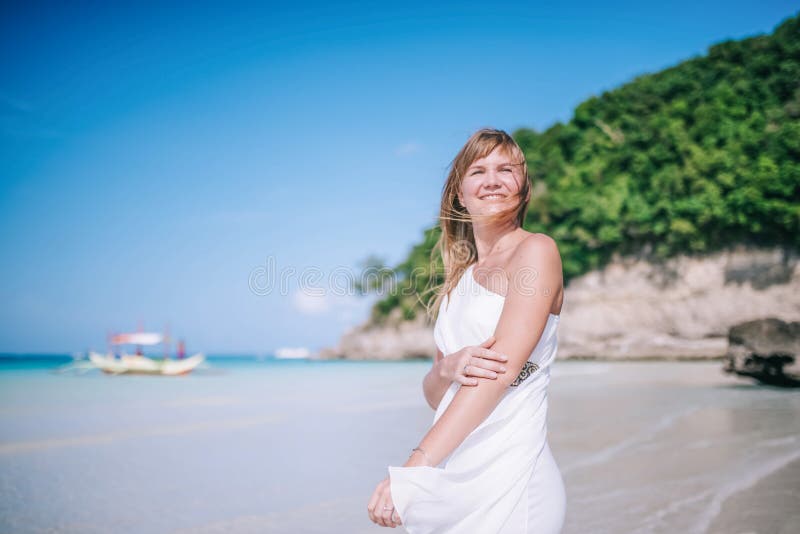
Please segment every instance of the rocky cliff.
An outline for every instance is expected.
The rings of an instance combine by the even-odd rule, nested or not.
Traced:
[[[799,251],[782,249],[757,249],[741,246],[706,256],[677,256],[661,263],[654,263],[639,257],[617,257],[604,268],[574,279],[567,288],[559,328],[559,358],[648,359],[689,359],[724,358],[728,345],[728,332],[731,325],[768,316],[790,321],[800,319],[800,271],[797,267]],[[436,351],[431,326],[420,316],[414,321],[391,321],[385,326],[362,324],[345,333],[337,347],[323,349],[316,357],[328,359],[332,358],[392,360],[434,356]]]

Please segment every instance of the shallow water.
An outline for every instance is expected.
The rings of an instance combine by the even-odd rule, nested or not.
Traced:
[[[329,362],[211,359],[211,368],[184,377],[108,376],[94,371],[84,374],[53,374],[60,361],[0,363],[0,532],[210,532],[351,533],[383,531],[369,521],[365,507],[375,485],[387,475],[386,465],[400,465],[428,428],[434,414],[422,398],[421,381],[431,362]],[[550,389],[549,442],[564,477],[568,500],[564,533],[677,532],[726,532],[754,514],[769,518],[741,532],[777,532],[757,527],[798,529],[795,470],[800,453],[800,393],[758,386],[721,373],[721,362],[604,363],[559,361],[554,365]],[[777,494],[783,498],[754,500],[754,496]]]

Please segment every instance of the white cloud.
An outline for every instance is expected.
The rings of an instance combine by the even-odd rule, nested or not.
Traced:
[[[303,314],[314,315],[324,313],[330,309],[330,305],[329,298],[323,293],[318,290],[313,290],[309,292],[298,290],[292,295],[292,303],[295,308]]]
[[[292,295],[292,305],[296,310],[305,315],[318,315],[332,312],[332,318],[340,323],[353,324],[363,321],[368,315],[374,299],[350,295],[339,295],[316,288],[312,288],[307,291],[299,290]]]
[[[394,153],[396,156],[401,157],[408,156],[416,153],[421,150],[421,146],[417,143],[412,141],[403,144],[395,148]]]

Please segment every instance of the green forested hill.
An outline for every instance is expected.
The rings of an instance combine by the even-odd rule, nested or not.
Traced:
[[[524,228],[554,236],[562,253],[565,281],[605,264],[613,253],[643,253],[657,259],[680,253],[706,253],[737,243],[780,244],[800,249],[800,16],[783,21],[772,34],[716,44],[704,55],[654,74],[643,75],[618,88],[589,99],[578,106],[568,124],[556,123],[542,133],[523,128],[512,134],[525,152],[534,190]],[[394,268],[401,285],[374,307],[373,320],[380,320],[398,306],[405,318],[412,318],[432,296],[431,287],[443,280],[430,272],[430,254],[439,234],[438,226],[426,231],[423,242],[414,247],[408,259]]]

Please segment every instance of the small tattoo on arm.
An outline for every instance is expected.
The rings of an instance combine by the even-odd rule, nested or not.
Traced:
[[[515,387],[519,385],[526,379],[538,370],[539,366],[535,363],[528,360],[523,367],[520,373],[514,381],[510,385],[511,387]]]

